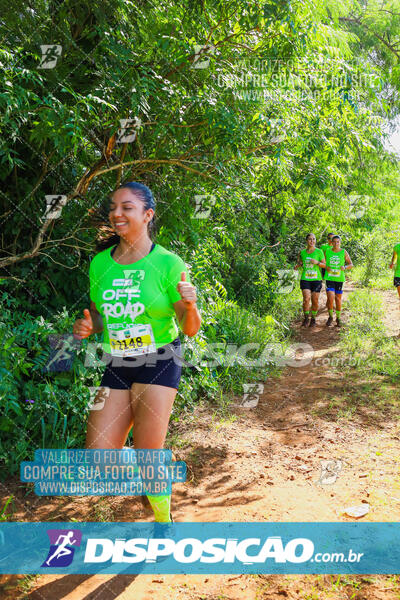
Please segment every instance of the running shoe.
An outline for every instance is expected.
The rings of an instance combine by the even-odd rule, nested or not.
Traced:
[[[333,317],[331,316],[330,315],[326,323],[326,326],[330,326],[333,322]]]
[[[336,320],[336,325],[337,327],[341,327],[342,324],[340,319],[338,317]]]
[[[310,320],[309,328],[310,327],[315,327],[316,325],[316,321],[314,317],[313,316]]]
[[[303,321],[302,324],[303,327],[307,326],[309,323],[309,317],[307,316],[305,316]]]

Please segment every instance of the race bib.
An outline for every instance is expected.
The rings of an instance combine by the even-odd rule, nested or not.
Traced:
[[[339,277],[341,274],[341,270],[332,269],[331,267],[331,270],[330,275],[332,275],[334,277]]]
[[[151,325],[147,324],[148,325],[131,325],[126,328],[118,330],[109,330],[109,337],[111,350],[111,354],[114,356],[125,357],[139,355],[157,351],[155,343],[154,336]]]
[[[306,270],[305,275],[307,279],[317,279],[318,275],[317,271],[310,269],[308,270]]]

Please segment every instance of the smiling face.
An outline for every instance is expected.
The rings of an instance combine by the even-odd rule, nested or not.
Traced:
[[[341,241],[340,238],[334,238],[332,241],[332,247],[333,251],[337,251],[340,250],[340,245]]]
[[[147,235],[147,225],[154,214],[154,209],[145,209],[145,205],[140,195],[135,193],[127,188],[121,188],[114,193],[110,201],[109,218],[111,225],[116,233],[125,239],[137,238],[143,235]]]
[[[315,248],[316,244],[316,236],[313,234],[309,234],[306,239],[308,249]]]

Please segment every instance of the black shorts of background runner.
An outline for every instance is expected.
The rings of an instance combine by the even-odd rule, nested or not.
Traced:
[[[182,371],[181,350],[181,343],[178,337],[170,343],[161,347],[156,352],[150,353],[136,357],[114,357],[108,353],[104,353],[102,361],[108,363],[104,372],[100,383],[100,387],[108,387],[112,389],[130,389],[133,383],[155,384],[178,389]]]
[[[313,281],[300,280],[300,289],[303,290],[307,289],[311,291],[312,293],[316,292],[320,292],[322,288],[322,282],[321,280]]]
[[[343,282],[337,281],[326,280],[326,290],[329,291],[333,291],[336,293],[342,293]]]
[[[393,284],[395,287],[399,287],[400,285],[400,277],[394,277],[394,281]]]
[[[325,273],[326,269],[325,271],[325,268],[321,268],[322,279],[324,279]]]

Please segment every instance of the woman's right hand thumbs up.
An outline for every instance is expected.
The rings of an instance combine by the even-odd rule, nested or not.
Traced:
[[[85,318],[76,320],[73,326],[73,334],[76,339],[83,339],[89,336],[93,333],[93,323],[91,315],[89,309],[84,309],[83,313]]]

